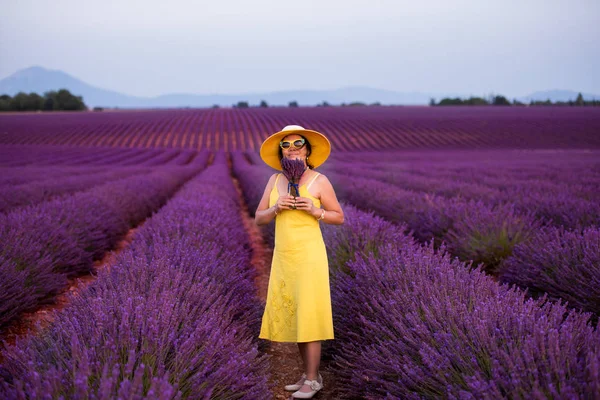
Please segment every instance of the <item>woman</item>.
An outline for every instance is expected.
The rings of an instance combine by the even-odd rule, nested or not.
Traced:
[[[289,190],[291,184],[282,173],[273,174],[269,180],[255,214],[256,225],[264,225],[275,219],[275,243],[266,303],[259,338],[282,342],[296,342],[304,365],[304,373],[296,384],[285,386],[286,391],[294,391],[292,398],[312,398],[323,386],[322,378],[318,371],[321,355],[321,340],[334,339],[327,255],[320,228],[319,223],[340,224],[344,223],[344,216],[332,186],[327,177],[313,170],[328,158],[331,146],[328,139],[320,133],[295,125],[289,125],[265,140],[260,149],[260,156],[266,164],[278,170],[282,170],[282,158],[299,159],[306,165],[298,184],[300,197],[291,196]]]

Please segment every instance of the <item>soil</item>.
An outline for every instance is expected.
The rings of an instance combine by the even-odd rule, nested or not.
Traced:
[[[290,392],[284,390],[284,385],[296,383],[300,378],[303,372],[303,366],[298,347],[295,343],[285,343],[266,341],[266,353],[271,356],[270,361],[270,372],[269,383],[274,389],[272,399],[292,399]],[[255,282],[257,294],[264,304],[266,300],[273,249],[266,245],[258,227],[251,216],[243,197],[241,188],[236,178],[232,174],[232,179],[237,190],[241,207],[241,219],[249,236],[252,248],[251,264],[258,272]],[[312,398],[319,399],[336,399],[335,390],[335,377],[329,369],[329,361],[322,358],[319,371],[323,378],[324,388]]]

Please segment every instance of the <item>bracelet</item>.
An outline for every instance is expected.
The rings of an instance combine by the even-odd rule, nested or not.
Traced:
[[[319,221],[323,219],[324,219],[325,211],[323,208],[321,215],[317,220]]]
[[[277,211],[277,207],[275,205],[274,208],[275,206],[274,211],[276,217],[278,215]]]

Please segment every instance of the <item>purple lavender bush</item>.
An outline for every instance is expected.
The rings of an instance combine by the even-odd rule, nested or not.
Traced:
[[[368,213],[360,211],[351,205],[343,202],[341,204],[344,211],[345,220],[344,225],[351,227],[349,228],[333,225],[323,224],[321,228],[326,244],[331,272],[335,273],[339,267],[344,273],[350,273],[346,266],[347,262],[356,258],[360,254],[372,254],[377,256],[383,243],[393,244],[398,249],[404,248],[406,244],[414,242],[411,237],[404,234],[405,226],[398,226],[375,216],[372,212]]]
[[[6,214],[0,214],[0,277],[0,293],[11,293],[0,305],[0,330],[18,314],[50,300],[64,286],[67,277],[72,277],[92,271],[93,261],[102,257],[108,250],[112,249],[127,230],[141,222],[164,204],[171,195],[187,180],[197,173],[199,169],[175,168],[159,170],[145,176],[134,176],[48,202],[16,209]],[[13,296],[16,290],[25,293],[18,296]]]
[[[257,207],[262,197],[264,189],[268,181],[270,176],[274,171],[266,166],[254,166],[249,164],[243,153],[239,152],[231,152],[230,155],[232,164],[232,168],[234,176],[238,181],[242,189],[244,199],[248,207],[249,214],[253,217]]]
[[[401,230],[378,218],[371,216],[373,225],[387,226],[385,230],[397,230],[395,240],[372,239],[378,244],[377,252],[354,250],[354,260],[344,256],[337,258],[334,249],[353,242],[336,238],[348,236],[334,232],[336,227],[323,229],[332,272],[332,297],[336,335],[334,346],[334,370],[342,398],[392,398],[415,399],[432,398],[592,398],[600,396],[600,332],[589,324],[589,315],[567,310],[566,305],[542,299],[528,299],[523,291],[496,283],[479,268],[472,268],[456,259],[452,259],[443,246],[436,251],[431,244],[422,247],[410,239],[400,240]],[[345,224],[337,229],[353,231],[368,221],[367,215],[360,224],[355,225],[353,211],[348,213]],[[370,230],[349,234],[354,236]]]
[[[529,238],[539,229],[540,223],[533,218],[531,214],[527,215],[520,214],[514,210],[514,206],[507,204],[503,204],[491,207],[479,201],[468,201],[454,218],[454,223],[445,238],[448,243],[448,250],[463,261],[472,261],[477,264],[482,263],[485,271],[495,275],[498,265],[505,259],[511,255],[514,247]]]
[[[250,164],[262,166],[265,165],[258,152],[248,151],[244,153]]]
[[[520,244],[515,247],[511,256],[502,262],[499,268],[499,281],[527,288],[531,295],[537,296],[547,293],[549,297],[556,299],[563,299],[567,301],[569,306],[594,313],[600,316],[600,228],[592,227],[581,230],[570,231],[563,228],[548,227],[541,230],[528,241]]]
[[[16,185],[5,189],[0,192],[0,212],[6,212],[15,207],[35,204],[68,194],[80,191],[88,190],[95,186],[137,175],[150,173],[149,169],[136,168],[132,169],[112,169],[101,173],[81,174],[74,176],[68,176],[54,179],[50,181],[37,181],[20,185]]]
[[[524,214],[532,213],[536,218],[557,226],[572,228],[580,226],[594,226],[600,223],[600,203],[594,199],[599,197],[600,177],[593,172],[594,161],[577,153],[567,153],[562,157],[539,154],[522,159],[510,151],[493,152],[494,162],[477,158],[482,156],[472,152],[465,154],[466,160],[455,159],[462,153],[454,151],[446,151],[447,160],[431,160],[432,153],[396,153],[400,161],[392,162],[378,161],[372,162],[347,160],[330,162],[326,167],[332,173],[384,183],[391,188],[426,193],[447,198],[459,197],[469,201],[482,201],[491,206],[502,204],[513,204],[516,210]],[[411,163],[402,160],[410,157]]]
[[[2,191],[7,190],[17,185],[21,185],[36,182],[48,180],[61,179],[68,176],[73,177],[80,175],[94,174],[103,172],[104,168],[100,167],[89,167],[81,168],[80,166],[76,167],[53,167],[51,168],[38,166],[40,167],[0,167],[0,188]]]
[[[418,239],[424,242],[434,240],[435,245],[439,246],[454,223],[456,216],[460,214],[460,210],[464,210],[464,201],[457,199],[447,199],[443,197],[399,189],[392,185],[377,181],[335,173],[329,172],[327,174],[336,190],[336,194],[340,200],[350,203],[363,211],[374,211],[377,215],[397,224],[406,226],[406,230]]]
[[[172,159],[168,161],[168,165],[177,165],[181,166],[186,165],[195,157],[197,152],[194,150],[182,150],[177,156]]]
[[[263,194],[264,189],[268,181],[271,174],[276,171],[266,166],[261,160],[262,165],[253,165],[249,164],[246,158],[241,152],[230,152],[231,157],[233,174],[238,181],[242,190],[243,196],[248,208],[251,217],[254,217]],[[261,226],[260,229],[262,235],[269,246],[274,247],[274,237],[275,223],[273,220],[271,223]]]

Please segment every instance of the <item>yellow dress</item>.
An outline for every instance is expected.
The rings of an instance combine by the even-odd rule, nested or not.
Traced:
[[[327,253],[318,221],[312,216],[301,210],[282,210],[275,218],[275,242],[266,302],[259,338],[280,342],[304,342],[334,339]],[[320,200],[310,195],[308,189],[318,175],[318,173],[309,183],[307,188],[305,184],[299,187],[300,196],[311,198],[315,207],[320,207]],[[279,197],[277,182],[281,174],[276,179],[274,187],[270,194],[269,207],[274,206]]]

